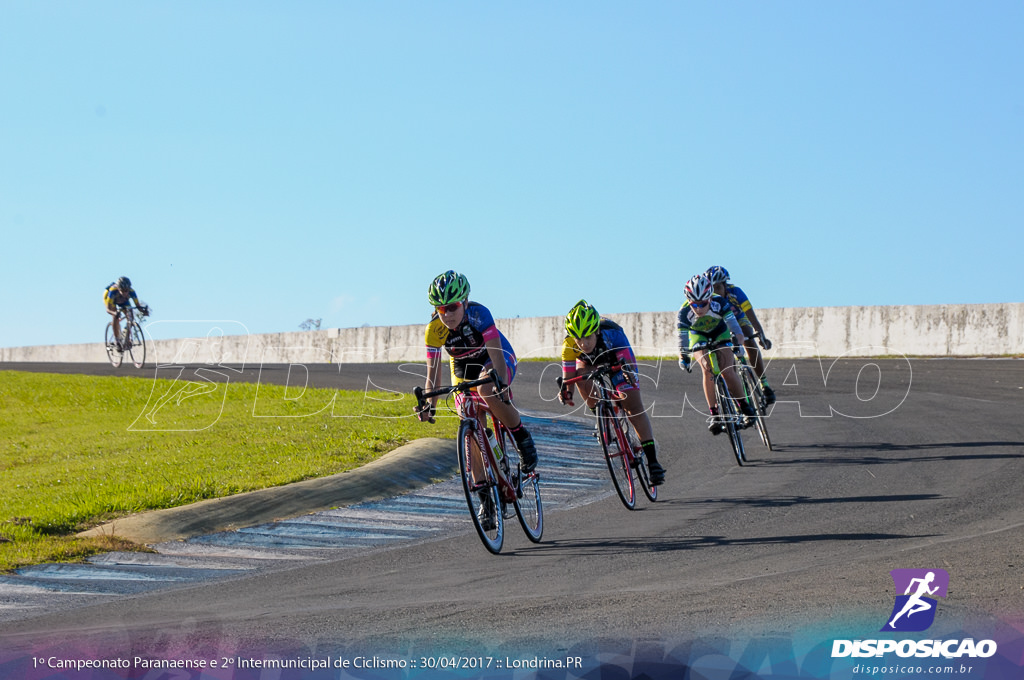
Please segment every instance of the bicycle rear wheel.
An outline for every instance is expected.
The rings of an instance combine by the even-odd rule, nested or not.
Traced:
[[[621,501],[630,511],[635,509],[636,497],[632,471],[614,420],[615,418],[612,408],[606,402],[600,402],[597,411],[599,435],[613,483]]]
[[[641,488],[648,499],[652,502],[657,502],[657,487],[651,485],[649,472],[640,443],[639,437],[625,413],[620,409],[616,409],[616,422],[618,431],[623,435],[624,441],[623,448],[628,447],[631,452],[635,465],[634,469]]]
[[[770,437],[767,429],[766,418],[765,400],[760,381],[757,377],[752,368],[746,366],[743,372],[744,385],[748,400],[757,415],[755,422],[756,427],[763,443],[769,451],[773,451]]]
[[[475,452],[483,456],[476,438],[476,422],[464,420],[460,426],[457,446],[462,482],[472,521],[481,540],[489,552],[496,554],[500,552],[503,542],[503,529],[504,521],[498,487],[492,471],[485,462],[479,476],[487,480],[477,484],[473,479],[474,464],[471,456]]]
[[[114,334],[112,321],[106,326],[105,339],[105,347],[108,359],[113,367],[119,367],[123,360],[123,353],[118,350],[116,344],[116,338]]]
[[[540,542],[543,532],[543,510],[539,486],[539,476],[537,470],[524,475],[520,466],[521,460],[511,435],[506,428],[495,423],[498,434],[497,440],[504,453],[504,458],[508,463],[511,484],[516,490],[516,497],[514,504],[516,514],[526,536],[534,543]]]
[[[141,328],[138,323],[133,321],[131,324],[128,336],[130,340],[128,351],[131,356],[132,362],[136,368],[141,368],[145,365],[146,351],[145,339]]]
[[[720,416],[731,444],[738,465],[743,466],[747,459],[745,455],[742,439],[738,426],[739,418],[736,411],[735,403],[731,397],[723,377],[719,375],[716,379],[716,390]]]

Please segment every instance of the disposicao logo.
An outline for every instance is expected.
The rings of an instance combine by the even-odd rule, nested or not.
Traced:
[[[949,584],[949,574],[941,569],[895,569],[890,572],[896,588],[896,597],[892,612],[881,632],[920,632],[928,629],[934,623],[937,607],[936,597],[946,598]],[[990,639],[977,642],[970,638],[960,640],[956,639],[942,640],[899,640],[870,639],[862,640],[833,640],[832,657],[881,657],[894,652],[898,657],[989,658],[997,652],[997,644]]]
[[[933,624],[937,608],[937,601],[933,596],[946,598],[950,577],[944,569],[895,569],[890,572],[893,579],[897,594],[894,606],[888,621],[881,631],[919,632],[926,630]]]

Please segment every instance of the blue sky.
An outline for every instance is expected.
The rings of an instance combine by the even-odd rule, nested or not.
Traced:
[[[306,318],[322,318],[323,327],[425,323],[430,310],[424,293],[433,276],[451,267],[470,276],[474,296],[498,317],[561,315],[582,296],[606,313],[676,309],[687,277],[713,264],[724,264],[758,307],[1024,302],[1019,264],[1024,222],[1024,4],[1017,2],[731,2],[442,2],[130,2],[64,3],[32,1],[0,5],[0,283],[14,306],[0,330],[0,346],[100,341],[103,326],[102,287],[126,273],[160,320],[234,319],[254,333],[292,331]]]

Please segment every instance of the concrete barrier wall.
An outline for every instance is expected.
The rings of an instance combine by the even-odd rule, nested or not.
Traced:
[[[857,355],[963,356],[1024,354],[1024,302],[1007,304],[763,309],[756,312],[774,346],[768,357],[795,357]],[[388,327],[372,327],[250,335],[224,335],[222,327],[211,321],[207,336],[150,342],[147,364],[181,364],[342,363],[424,361],[424,324]],[[558,357],[563,337],[562,317],[499,319],[497,324],[510,340],[520,358]],[[676,355],[675,311],[608,315],[622,325],[638,355]],[[0,362],[105,362],[105,352],[101,343],[0,349]]]

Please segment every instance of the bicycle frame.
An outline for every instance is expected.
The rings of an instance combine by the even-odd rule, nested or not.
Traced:
[[[718,411],[718,415],[709,417],[710,422],[720,422],[727,433],[738,465],[742,466],[747,461],[740,431],[744,417],[739,413],[737,404],[738,400],[733,398],[724,375],[716,359],[716,351],[723,348],[732,348],[735,353],[733,343],[729,340],[720,340],[715,342],[705,343],[691,348],[691,352],[701,348],[707,352],[708,362],[713,375]],[[738,375],[740,379],[741,389],[743,385],[742,377]]]
[[[500,433],[507,432],[507,428],[496,418],[479,395],[471,393],[464,393],[462,402],[463,421],[471,421],[475,438],[481,454],[482,470],[485,479],[491,477],[492,473],[499,486],[503,502],[512,503],[517,494],[517,490],[509,480],[486,435],[489,417],[496,442],[500,443],[504,438]],[[478,472],[471,467],[471,473]],[[503,459],[505,452],[501,449]],[[481,487],[486,483],[479,483]],[[474,479],[478,478],[474,473]]]
[[[575,384],[584,381],[593,381],[598,393],[598,400],[612,406],[613,412],[622,408],[616,403],[625,399],[627,395],[611,386],[609,379],[609,374],[623,370],[621,365],[605,364],[585,374],[579,375],[567,380],[560,378],[556,379],[560,389],[566,386]],[[636,451],[631,451],[627,453],[631,462],[635,457]]]
[[[105,341],[105,346],[109,360],[114,367],[119,367],[126,352],[130,354],[134,365],[138,368],[142,368],[145,362],[146,349],[144,336],[141,328],[136,320],[134,311],[130,305],[124,305],[117,308],[111,320],[107,325],[107,331]],[[143,308],[140,312],[143,318],[148,315],[147,308]],[[120,328],[120,333],[114,334],[115,321]]]
[[[589,372],[567,380],[557,379],[559,389],[583,381],[594,381],[599,402],[595,412],[599,420],[596,434],[600,439],[615,489],[624,505],[631,510],[635,509],[635,491],[633,483],[634,469],[645,494],[653,503],[657,500],[657,487],[651,485],[648,471],[643,461],[643,456],[639,441],[625,411],[618,403],[626,398],[626,394],[610,385],[610,374],[623,370],[622,364],[605,364]],[[625,457],[625,465],[620,465],[618,459]],[[617,448],[618,454],[612,449]]]
[[[756,413],[755,424],[762,442],[770,452],[774,449],[767,428],[766,420],[768,404],[755,370],[748,360],[744,353],[736,352],[736,361],[747,401]]]

